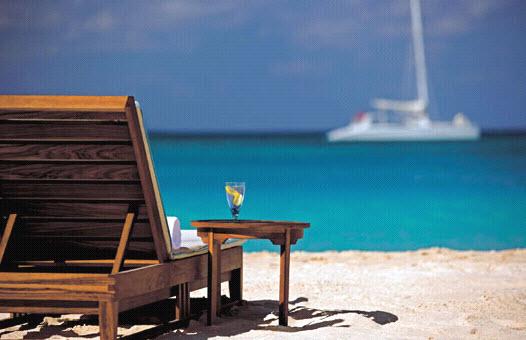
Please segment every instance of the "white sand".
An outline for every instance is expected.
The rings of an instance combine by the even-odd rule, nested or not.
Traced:
[[[310,339],[329,338],[349,338],[440,339],[445,338],[526,339],[526,250],[513,250],[498,252],[461,252],[444,249],[427,249],[414,252],[355,252],[293,253],[291,267],[290,312],[289,327],[277,326],[277,309],[279,266],[278,254],[269,253],[245,254],[244,297],[249,304],[234,309],[231,316],[222,317],[216,325],[207,328],[204,315],[199,321],[191,321],[188,328],[163,335],[157,339],[169,339],[182,335],[193,335],[198,337],[279,338],[285,337]],[[34,330],[18,330],[19,325],[0,332],[1,339],[26,337],[39,338],[38,334],[49,336],[53,333],[53,339],[72,338],[75,333],[93,336],[97,331],[97,326],[83,326],[82,322],[62,324],[63,319],[47,319],[47,325],[41,324]],[[119,334],[130,334],[146,326],[120,325]]]

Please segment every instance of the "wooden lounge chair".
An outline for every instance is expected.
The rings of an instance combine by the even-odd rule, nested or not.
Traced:
[[[25,96],[0,96],[0,205],[2,218],[0,225],[0,313],[98,314],[101,339],[116,339],[119,312],[176,296],[176,317],[182,319],[189,316],[190,291],[206,287],[208,261],[206,251],[196,254],[174,255],[141,116],[133,97]],[[230,281],[231,298],[240,300],[242,292],[242,246],[225,249],[222,262],[222,281]]]

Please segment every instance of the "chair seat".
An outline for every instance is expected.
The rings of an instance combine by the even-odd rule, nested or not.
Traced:
[[[177,249],[172,250],[171,257],[172,260],[180,259],[198,255],[204,254],[208,252],[208,248],[207,244],[203,243],[201,239],[197,234],[197,230],[181,230],[181,247]],[[241,246],[247,240],[229,239],[222,246],[222,250],[238,246]]]

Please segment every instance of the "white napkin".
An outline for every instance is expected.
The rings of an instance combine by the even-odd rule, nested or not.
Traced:
[[[181,227],[180,222],[178,218],[174,216],[168,216],[167,219],[170,231],[171,237],[172,248],[173,250],[177,249],[181,247]]]

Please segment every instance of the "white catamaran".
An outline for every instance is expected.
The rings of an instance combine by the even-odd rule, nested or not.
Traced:
[[[420,141],[453,140],[474,140],[479,138],[479,128],[472,123],[461,113],[457,113],[451,121],[431,121],[427,112],[428,100],[427,78],[420,4],[419,0],[410,0],[412,32],[418,99],[409,101],[405,101],[382,99],[373,100],[372,105],[375,111],[358,113],[348,125],[343,127],[332,130],[327,133],[328,140],[332,142],[349,141]]]

